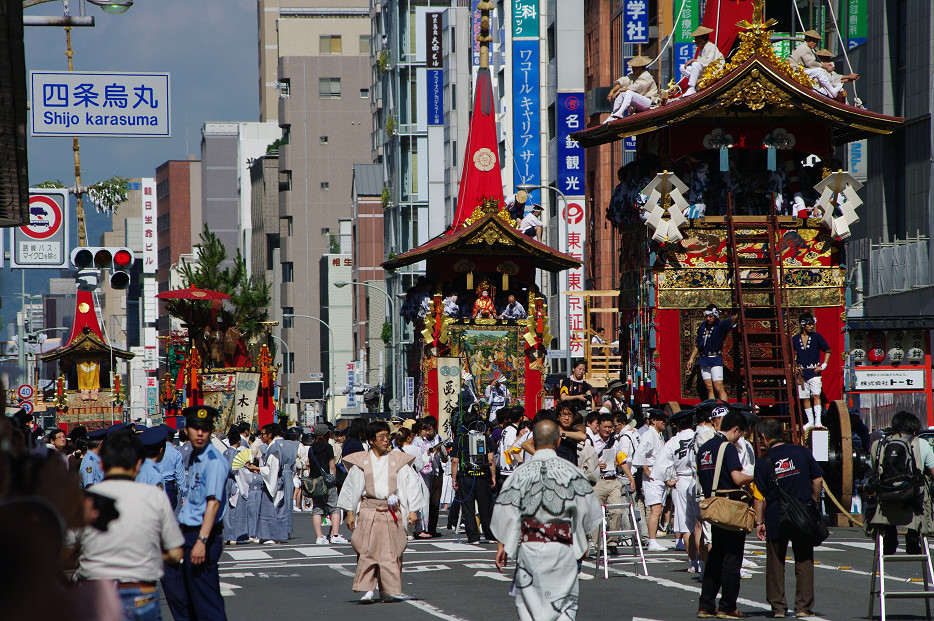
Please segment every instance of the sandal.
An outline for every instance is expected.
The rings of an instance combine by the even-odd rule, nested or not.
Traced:
[[[429,539],[434,538],[432,537],[434,536],[427,532],[423,531],[417,535],[417,538],[424,539]]]

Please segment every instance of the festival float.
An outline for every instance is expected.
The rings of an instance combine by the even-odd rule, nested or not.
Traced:
[[[419,343],[420,388],[416,400],[416,411],[437,416],[443,434],[447,433],[451,413],[459,407],[463,381],[480,398],[491,382],[503,379],[513,401],[523,405],[527,416],[532,417],[545,400],[546,352],[552,341],[547,303],[536,283],[541,271],[553,273],[580,266],[581,262],[522,233],[505,205],[496,136],[495,105],[489,67],[489,12],[496,6],[491,2],[480,2],[481,30],[478,40],[481,46],[480,64],[454,223],[446,232],[418,247],[384,261],[383,268],[390,271],[425,260],[425,278],[409,292],[404,307],[414,311],[405,315],[414,324]],[[499,318],[508,294],[522,305],[528,317],[520,319]]]
[[[751,20],[741,20],[738,47],[722,62],[709,64],[697,82],[697,94],[662,100],[661,105],[571,135],[586,148],[636,137],[636,161],[624,170],[608,215],[621,234],[619,314],[622,374],[634,377],[632,401],[676,411],[708,398],[697,369],[684,371],[708,303],[738,315],[738,326],[723,344],[724,386],[731,402],[744,402],[758,409],[758,416],[780,418],[793,442],[805,439],[791,344],[800,312],[810,311],[832,350],[832,361],[822,374],[825,403],[831,404],[823,418],[829,430],[830,486],[848,510],[855,470],[860,464],[853,451],[850,415],[844,399],[846,358],[845,245],[862,203],[857,193],[861,186],[834,157],[834,151],[850,142],[897,130],[903,119],[876,113],[820,95],[805,72],[774,53],[770,39],[773,20],[765,20],[763,1],[753,2]],[[678,90],[673,81],[668,93]]]

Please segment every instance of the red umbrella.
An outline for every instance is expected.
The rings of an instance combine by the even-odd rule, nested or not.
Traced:
[[[189,287],[182,289],[162,292],[157,294],[155,298],[166,299],[208,300],[217,300],[230,299],[230,296],[221,292],[201,289],[189,286]]]

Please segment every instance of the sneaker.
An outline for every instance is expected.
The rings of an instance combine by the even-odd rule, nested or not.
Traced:
[[[717,617],[717,612],[712,609],[699,608],[696,615],[699,618],[713,618]]]
[[[798,618],[806,618],[814,616],[816,616],[814,612],[810,610],[806,611],[799,611],[795,613],[795,617]]]
[[[327,537],[322,536],[322,537],[317,538],[316,543],[316,545],[329,545],[329,541]]]
[[[738,611],[737,609],[733,611],[717,611],[717,618],[726,619],[744,619],[747,615]]]
[[[335,535],[330,535],[330,544],[349,544],[350,542],[346,538],[339,534]]]
[[[695,565],[697,564],[690,564],[688,568],[687,569],[687,573],[699,573],[699,568]]]
[[[260,541],[258,537],[254,537],[247,540],[247,543],[260,543]]]
[[[742,560],[742,567],[747,568],[758,568],[758,565],[750,560],[744,557]]]
[[[270,539],[262,542],[263,545],[273,545],[278,543],[278,541]]]
[[[367,592],[360,598],[360,603],[365,604],[370,604],[375,602],[375,595],[373,590]]]
[[[741,567],[740,573],[740,577],[743,579],[750,579],[752,578],[754,574],[746,569],[742,568]]]
[[[654,552],[659,551],[668,551],[668,548],[659,544],[655,539],[650,539],[646,549],[648,551]]]
[[[657,539],[658,538],[662,538],[667,536],[667,532],[666,532],[662,530],[658,530],[656,534]]]

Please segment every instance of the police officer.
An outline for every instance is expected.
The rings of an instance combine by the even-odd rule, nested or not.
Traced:
[[[104,473],[101,464],[100,454],[102,441],[107,434],[107,429],[98,429],[88,433],[87,437],[88,441],[88,450],[82,459],[80,467],[81,484],[84,489],[102,481],[104,477]]]
[[[167,435],[164,429],[157,427],[146,428],[143,432],[137,434],[143,446],[144,458],[136,477],[136,481],[156,486],[160,489],[165,490],[164,478],[158,467],[158,463],[164,455],[165,443]]]
[[[185,541],[183,546],[184,556],[182,564],[178,567],[167,566],[163,584],[168,605],[176,621],[225,621],[227,617],[219,587],[218,561],[223,549],[222,522],[225,509],[225,490],[229,466],[227,461],[211,443],[214,422],[219,413],[215,408],[197,404],[184,409],[182,413],[185,418],[187,433],[192,449],[184,458],[184,466],[187,474],[180,487],[186,498],[178,514],[178,519]]]
[[[182,467],[182,455],[178,448],[176,448],[172,442],[176,433],[174,429],[167,425],[163,424],[158,426],[166,431],[165,453],[161,461],[156,464],[162,475],[164,483],[164,489],[169,499],[174,511],[177,511],[180,499],[178,488],[178,483],[184,479],[184,471]]]

